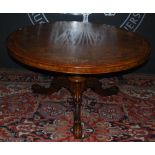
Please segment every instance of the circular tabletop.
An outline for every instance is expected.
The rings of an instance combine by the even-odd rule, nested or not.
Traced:
[[[150,47],[148,43],[144,38],[133,32],[129,32],[124,30],[103,24],[97,24],[77,22],[55,22],[53,23],[49,23],[32,26],[25,27],[18,30],[14,32],[8,37],[7,42],[7,47],[10,54],[19,61],[27,65],[41,69],[52,71],[65,73],[80,74],[95,74],[108,73],[120,71],[129,69],[140,65],[145,62],[148,58],[150,54]]]

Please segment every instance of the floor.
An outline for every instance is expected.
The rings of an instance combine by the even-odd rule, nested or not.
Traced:
[[[59,91],[49,95],[44,95],[34,94],[31,89],[31,85],[35,83],[39,83],[48,87],[53,77],[49,75],[25,71],[0,69],[0,141],[10,141],[14,142],[19,141],[42,141],[40,142],[49,141],[63,141],[92,142],[108,142],[115,141],[119,142],[130,141],[155,141],[155,75],[141,74],[130,74],[124,75],[125,82],[120,82],[117,77],[103,78],[100,82],[103,88],[107,88],[114,85],[118,87],[120,91],[117,95],[107,96],[107,97],[99,95],[88,88],[83,94],[82,99],[82,111],[81,113],[83,129],[83,135],[81,139],[75,139],[72,134],[73,128],[73,110],[74,103],[72,103],[72,99],[69,91],[63,87]]]

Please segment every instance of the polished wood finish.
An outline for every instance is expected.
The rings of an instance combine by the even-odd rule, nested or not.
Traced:
[[[104,90],[99,82],[97,78],[89,78],[84,74],[98,74],[115,72],[133,68],[140,65],[145,62],[148,58],[150,54],[150,47],[147,41],[143,38],[137,34],[132,32],[128,32],[120,29],[102,24],[96,24],[76,22],[54,22],[56,23],[41,24],[41,25],[25,27],[14,32],[8,37],[7,42],[7,47],[10,55],[17,59],[19,61],[27,65],[41,69],[58,72],[64,73],[68,73],[68,77],[55,77],[48,89],[35,83],[32,87],[34,93],[48,94],[57,91],[62,87],[67,88],[71,92],[73,100],[75,104],[73,133],[76,138],[82,138],[81,109],[82,92],[86,90],[86,88],[90,88],[96,92],[101,95],[112,95],[117,94],[119,90],[116,86],[111,87]]]
[[[128,32],[114,27],[101,24],[100,25],[96,24],[76,22],[54,22],[56,23],[43,24],[35,26],[25,27],[12,33],[8,38],[7,43],[7,47],[11,55],[21,62],[31,66],[50,71],[63,72],[61,73],[84,74],[95,74],[108,73],[125,70],[139,65],[146,61],[150,53],[150,48],[147,41],[143,38],[136,34],[132,32]]]

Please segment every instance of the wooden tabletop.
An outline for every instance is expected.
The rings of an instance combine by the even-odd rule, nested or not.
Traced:
[[[55,23],[50,23],[33,26],[24,27],[14,32],[8,37],[7,42],[7,47],[10,55],[11,55],[19,61],[30,66],[45,70],[65,73],[80,74],[95,74],[115,72],[129,69],[140,65],[145,62],[148,58],[150,54],[150,47],[148,43],[144,38],[133,32],[128,32],[115,27],[102,24],[97,24],[77,22],[53,22]]]

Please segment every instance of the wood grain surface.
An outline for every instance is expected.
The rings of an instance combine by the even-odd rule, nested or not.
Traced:
[[[129,69],[137,66],[142,64],[149,58],[150,52],[150,47],[148,43],[144,38],[137,34],[133,32],[128,32],[115,27],[102,24],[97,24],[77,22],[53,22],[55,23],[40,24],[40,25],[24,27],[10,34],[7,40],[7,47],[10,55],[17,59],[19,61],[27,65],[41,69],[52,71],[65,73],[80,74],[95,74],[108,73],[120,71]]]

